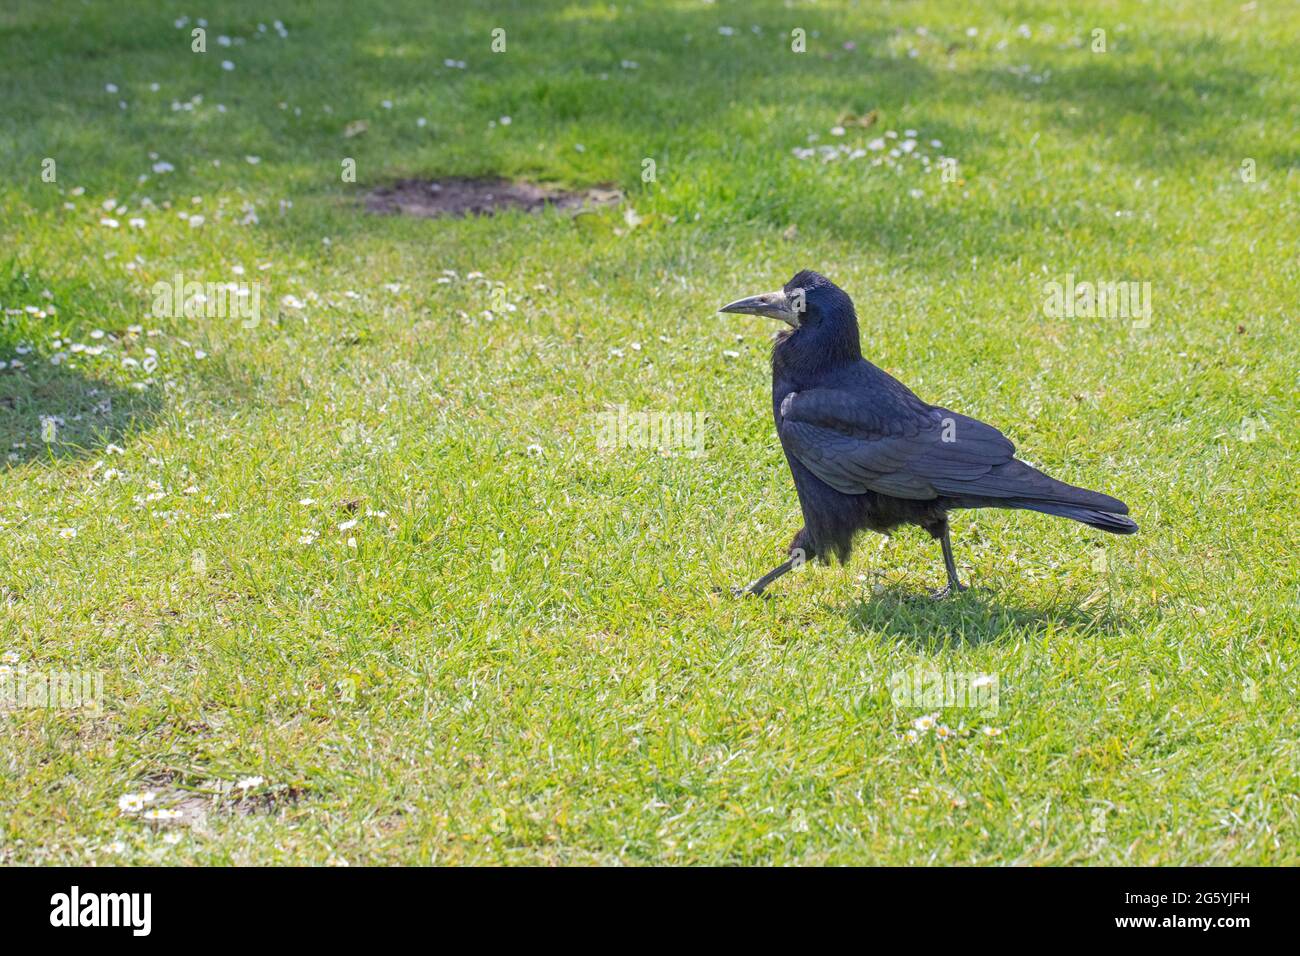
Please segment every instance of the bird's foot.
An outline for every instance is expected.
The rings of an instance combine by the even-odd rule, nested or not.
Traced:
[[[756,587],[756,582],[743,586],[732,586],[730,589],[732,596],[739,598],[754,596],[761,596],[764,589],[761,587]]]
[[[957,583],[956,585],[950,584],[946,585],[941,588],[931,590],[929,593],[932,599],[937,600],[942,600],[959,593],[968,590],[967,586]]]

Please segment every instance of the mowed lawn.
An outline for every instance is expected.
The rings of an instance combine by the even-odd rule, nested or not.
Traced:
[[[5,705],[0,722],[0,863],[691,863],[1280,864],[1300,859],[1295,496],[1300,208],[1300,9],[1282,2],[674,3],[173,3],[16,0],[0,12],[0,687],[71,672],[103,681],[97,709]],[[969,593],[938,603],[926,594],[944,581],[938,546],[916,528],[862,540],[849,567],[807,567],[753,600],[729,592],[779,562],[801,517],[770,418],[769,320],[715,313],[726,301],[779,286],[801,267],[823,271],[856,299],[866,356],[933,401],[997,424],[1039,468],[1128,501],[1142,533],[1121,539],[1036,513],[968,512],[954,517],[954,547]],[[432,221],[366,213],[365,192],[403,177],[496,176],[626,193],[615,208]],[[1065,281],[1150,283],[1151,317],[1048,314],[1047,287]],[[180,274],[185,282],[258,285],[259,317],[163,315],[152,289]],[[612,413],[703,423],[701,448],[599,440]],[[998,690],[996,709],[938,705],[896,694],[900,674]],[[206,54],[190,50],[199,14],[206,16]]]

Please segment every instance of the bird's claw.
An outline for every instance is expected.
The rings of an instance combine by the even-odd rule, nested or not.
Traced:
[[[755,589],[753,583],[743,586],[733,586],[729,589],[734,597],[740,598],[752,596],[758,596],[762,594],[762,589]]]

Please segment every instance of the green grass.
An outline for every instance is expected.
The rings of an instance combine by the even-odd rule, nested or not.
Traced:
[[[25,707],[0,715],[0,861],[22,863],[1297,863],[1298,857],[1296,462],[1300,12],[1284,3],[1130,2],[837,3],[495,4],[232,2],[209,14],[207,55],[191,54],[184,3],[20,1],[0,12],[0,357],[25,364],[0,371],[0,649],[13,672],[92,671],[104,680],[100,712]],[[937,546],[916,529],[862,541],[850,567],[804,569],[755,601],[725,593],[777,563],[801,518],[770,419],[767,322],[714,313],[727,300],[778,285],[803,266],[822,270],[856,298],[867,356],[930,399],[999,425],[1039,467],[1128,500],[1143,533],[1122,540],[1038,514],[977,512],[955,518],[957,560],[975,590],[942,604],[925,597],[943,578]],[[504,175],[576,187],[613,183],[628,193],[622,209],[424,222],[364,214],[363,191],[401,176]],[[1151,323],[1045,316],[1043,285],[1065,279],[1152,282]],[[152,315],[151,286],[178,273],[195,282],[261,282],[262,322]],[[601,413],[707,413],[703,455],[596,447]],[[998,712],[895,706],[890,677],[913,669],[997,677]],[[797,158],[792,150],[911,130],[927,155],[957,158],[957,183],[909,158],[893,166]],[[178,826],[119,811],[119,797],[147,790],[186,815]],[[935,710],[954,736],[907,739],[914,720]],[[875,110],[876,125],[830,135],[839,118]],[[792,28],[808,31],[808,53],[789,52]],[[1092,29],[1107,30],[1107,52],[1090,51]]]

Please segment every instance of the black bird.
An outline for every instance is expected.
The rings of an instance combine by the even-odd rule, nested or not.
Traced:
[[[1126,534],[1138,531],[1122,501],[1104,494],[1065,484],[1014,458],[1014,444],[989,424],[922,401],[907,387],[862,357],[856,314],[850,297],[824,276],[808,270],[797,273],[781,290],[731,302],[719,311],[773,317],[792,326],[777,335],[772,352],[772,407],[778,435],[795,483],[805,524],[789,545],[789,559],[742,590],[759,595],[769,584],[807,559],[848,561],[855,534],[863,528],[887,534],[896,526],[915,523],[941,542],[948,583],[939,596],[964,589],[958,578],[949,535],[948,512],[955,509],[994,507],[1032,510],[1069,518],[1111,533]]]

